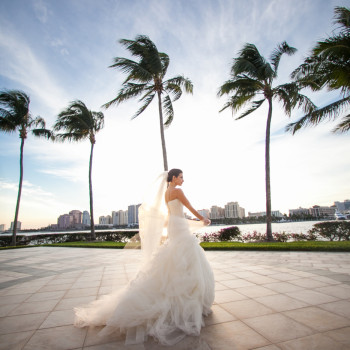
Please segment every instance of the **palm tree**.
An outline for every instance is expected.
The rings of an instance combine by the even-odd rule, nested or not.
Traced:
[[[23,179],[23,154],[24,144],[28,131],[31,130],[33,135],[37,137],[44,137],[49,138],[52,136],[50,131],[45,128],[45,123],[44,119],[40,117],[32,118],[29,110],[30,100],[29,96],[22,91],[16,90],[5,90],[0,92],[0,130],[9,133],[19,130],[19,136],[21,140],[20,149],[20,175],[17,199],[14,219],[13,226],[12,245],[15,246],[16,242],[17,226]]]
[[[89,163],[89,187],[90,207],[91,229],[91,239],[94,240],[96,239],[94,224],[93,199],[92,182],[92,169],[93,151],[96,140],[95,139],[96,133],[102,129],[104,125],[104,116],[102,112],[95,112],[88,109],[82,101],[78,100],[71,102],[69,106],[59,114],[53,129],[55,132],[63,131],[63,133],[59,133],[55,135],[55,139],[62,141],[79,141],[89,139],[91,144],[90,158]]]
[[[310,57],[306,58],[304,62],[290,75],[301,84],[315,91],[321,90],[324,86],[331,90],[340,90],[342,98],[330,104],[306,114],[299,121],[287,125],[287,130],[293,133],[306,126],[317,125],[322,121],[328,119],[335,119],[344,112],[347,113],[333,131],[334,132],[342,133],[350,130],[350,114],[348,114],[350,102],[350,9],[343,7],[335,7],[335,22],[341,29],[339,33],[329,37],[323,41],[319,41],[313,49]]]
[[[251,106],[236,119],[240,119],[250,114],[255,111],[263,104],[265,100],[268,102],[268,109],[265,144],[265,171],[266,193],[266,216],[267,228],[266,232],[268,240],[273,241],[271,226],[271,200],[270,177],[270,129],[272,114],[273,100],[281,101],[286,114],[290,115],[292,109],[297,106],[303,107],[306,112],[314,107],[311,101],[305,96],[299,93],[300,87],[295,83],[289,83],[273,87],[273,82],[276,77],[281,57],[284,54],[293,55],[296,51],[296,49],[283,42],[273,51],[269,62],[261,55],[255,45],[251,44],[245,44],[238,57],[234,58],[231,70],[231,79],[225,82],[219,89],[218,96],[231,95],[226,103],[220,112],[228,108],[235,112],[242,108],[247,102]],[[262,99],[251,101],[260,95]]]
[[[188,93],[193,93],[193,85],[191,81],[183,76],[178,76],[164,80],[169,64],[169,58],[167,54],[158,51],[157,47],[147,36],[139,35],[133,40],[121,39],[119,42],[134,56],[139,60],[135,61],[126,58],[118,57],[114,57],[114,63],[110,67],[118,69],[127,74],[127,76],[116,98],[105,104],[103,107],[108,108],[112,105],[121,103],[132,98],[141,96],[138,101],[143,104],[132,118],[133,119],[140,115],[150,104],[157,94],[158,101],[160,128],[161,139],[163,155],[164,171],[168,170],[167,154],[164,133],[164,126],[167,127],[171,124],[174,114],[172,103],[181,97],[183,88]],[[163,109],[166,119],[165,124],[163,121]]]

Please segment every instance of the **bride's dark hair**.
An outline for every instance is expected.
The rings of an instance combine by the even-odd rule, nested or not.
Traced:
[[[183,174],[183,171],[179,169],[172,169],[168,172],[167,181],[167,182],[171,182],[173,177],[173,176],[178,177],[182,172]]]

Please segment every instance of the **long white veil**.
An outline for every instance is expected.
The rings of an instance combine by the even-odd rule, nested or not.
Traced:
[[[143,264],[147,263],[150,259],[152,255],[161,243],[163,234],[166,234],[166,230],[165,226],[168,213],[164,197],[167,186],[167,178],[168,172],[162,172],[149,187],[141,206],[139,208],[139,237],[141,241],[141,247],[143,255]],[[124,248],[139,248],[139,243],[134,237]]]

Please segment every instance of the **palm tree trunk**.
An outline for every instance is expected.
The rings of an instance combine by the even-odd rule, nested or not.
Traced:
[[[96,240],[95,230],[94,223],[93,201],[92,182],[92,166],[93,152],[94,144],[95,143],[91,142],[91,148],[89,166],[89,187],[90,207],[90,211],[91,231],[91,238],[92,240]]]
[[[271,214],[271,199],[270,176],[270,130],[272,115],[272,98],[270,97],[268,98],[269,106],[267,122],[266,130],[265,149],[265,171],[266,193],[266,225],[267,223],[266,231],[267,241],[273,241],[271,222],[272,221]]]
[[[17,226],[18,218],[20,203],[22,187],[23,177],[23,154],[24,142],[25,138],[21,137],[20,156],[20,176],[18,192],[16,207],[15,213],[13,230],[12,241],[12,246],[16,246],[16,242]]]
[[[168,167],[167,156],[165,140],[164,133],[163,116],[162,112],[161,95],[160,91],[158,91],[158,101],[159,111],[160,127],[161,139],[162,145],[163,159],[164,167],[164,171],[168,171]]]

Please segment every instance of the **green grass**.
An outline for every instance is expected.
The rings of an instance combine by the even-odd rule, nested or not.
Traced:
[[[201,243],[201,246],[206,250],[252,250],[275,251],[323,251],[338,252],[336,251],[345,252],[350,252],[350,241],[338,241],[334,242],[326,241],[302,241],[300,242],[267,242],[251,243],[229,242],[218,242],[214,243],[206,242]]]
[[[341,252],[350,252],[350,241],[331,242],[329,241],[310,241],[306,242],[302,241],[303,242],[290,242],[286,243],[278,242],[243,243],[237,242],[218,242],[214,243],[204,242],[200,245],[206,250],[245,250],[268,251],[318,251]],[[48,247],[70,247],[93,248],[100,248],[123,249],[126,243],[114,242],[88,242],[82,241],[80,242],[71,242],[51,244],[41,245]],[[1,247],[0,249],[9,249],[31,247],[39,247],[37,246],[20,246],[14,247],[8,246],[10,247]]]

